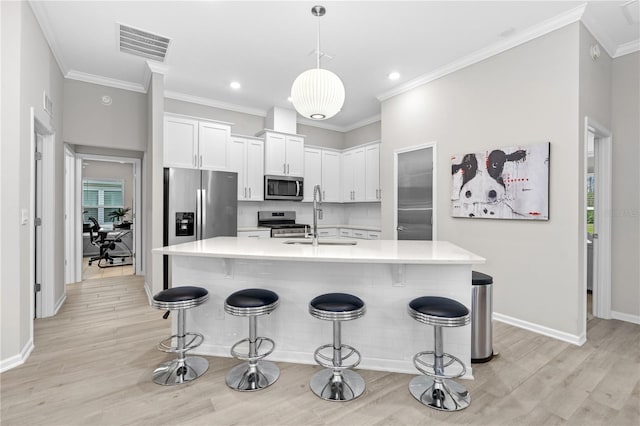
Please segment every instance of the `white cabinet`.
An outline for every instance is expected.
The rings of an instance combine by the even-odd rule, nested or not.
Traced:
[[[322,229],[318,229],[318,236],[320,237],[329,238],[338,237],[338,229],[336,228],[320,228]]]
[[[368,231],[367,234],[368,239],[371,240],[379,240],[381,237],[381,232],[375,231]]]
[[[238,231],[237,233],[237,237],[240,238],[270,238],[270,230],[255,230],[253,231]]]
[[[321,175],[322,179],[321,187],[323,191],[323,201],[330,202],[341,202],[340,179],[340,153],[334,151],[322,150],[322,160],[321,165],[322,171]]]
[[[230,137],[230,126],[226,124],[167,115],[164,120],[163,163],[165,167],[172,167],[193,168],[213,170],[228,170],[227,160]]]
[[[339,231],[339,236],[342,237],[351,237],[352,235],[351,229],[347,228],[341,228]]]
[[[380,144],[376,143],[362,147],[347,150],[342,153],[342,202],[349,202],[378,201],[381,199],[381,194],[379,174],[380,164]]]
[[[342,155],[342,201],[346,202],[365,201],[365,152],[364,148],[356,148],[356,149],[345,151]]]
[[[381,238],[381,232],[377,231],[370,231],[361,229],[351,228],[340,228],[339,233],[339,237],[347,237],[351,238],[373,240],[377,240]]]
[[[264,142],[260,139],[256,139],[237,136],[232,136],[229,146],[228,170],[238,172],[238,200],[262,201],[264,197],[263,185],[264,185],[263,174]]]
[[[352,229],[351,231],[351,235],[353,238],[362,239],[368,239],[368,232],[364,230]]]
[[[313,148],[304,148],[304,188],[303,201],[313,201],[313,191],[315,185],[322,185],[322,150]]]
[[[290,176],[300,177],[304,176],[304,138],[299,136],[285,134],[272,132],[265,132],[265,159],[264,168],[265,174],[271,175]]]
[[[381,200],[380,177],[380,147],[379,143],[374,145],[365,146],[365,201],[377,201]]]
[[[322,201],[329,202],[341,202],[340,183],[340,153],[336,151],[326,150],[315,148],[305,148],[304,177],[304,196],[303,201],[313,201],[313,189],[315,185],[320,184],[322,191]]]

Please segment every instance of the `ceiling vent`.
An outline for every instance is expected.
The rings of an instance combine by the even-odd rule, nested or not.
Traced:
[[[157,61],[164,62],[170,42],[169,38],[121,24],[119,24],[119,43],[120,51],[132,54]]]

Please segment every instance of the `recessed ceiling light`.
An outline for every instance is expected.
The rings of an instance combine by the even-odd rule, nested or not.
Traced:
[[[397,72],[391,72],[388,76],[389,79],[392,80],[398,80],[400,78],[400,74]]]
[[[292,102],[292,98],[290,95],[287,99],[288,102]]]
[[[230,83],[230,87],[235,90],[242,88],[239,82],[234,81]]]

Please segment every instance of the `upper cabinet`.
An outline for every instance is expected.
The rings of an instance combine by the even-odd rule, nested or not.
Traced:
[[[291,176],[300,177],[304,176],[304,138],[300,136],[291,135],[268,131],[265,134],[265,154],[264,173],[268,175]]]
[[[176,167],[215,170],[228,170],[228,152],[230,140],[230,124],[199,120],[185,117],[166,115],[164,121],[164,143],[163,162],[165,167]]]
[[[238,136],[232,136],[229,151],[228,163],[230,171],[234,171],[238,173],[238,201],[262,201],[264,198],[263,160],[264,154],[264,144],[263,140]]]
[[[379,161],[380,144],[378,143],[346,150],[342,154],[342,202],[351,202],[377,201],[381,200],[381,191],[379,181]]]
[[[341,202],[340,181],[340,153],[335,151],[316,148],[305,148],[304,163],[304,196],[303,201],[312,201],[314,186],[319,184],[322,191],[321,195],[322,201],[331,202]]]

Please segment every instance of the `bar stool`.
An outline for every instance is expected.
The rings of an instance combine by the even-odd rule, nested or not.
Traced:
[[[190,286],[176,287],[162,291],[153,296],[152,307],[168,311],[163,316],[164,320],[169,316],[170,311],[178,310],[177,323],[177,333],[158,343],[158,349],[165,352],[178,353],[177,358],[162,364],[153,371],[153,382],[162,385],[175,385],[195,380],[207,371],[209,364],[205,358],[194,356],[185,357],[186,352],[199,346],[203,341],[203,334],[197,333],[185,332],[186,327],[185,310],[191,308],[199,306],[208,300],[209,296],[207,290],[203,288]],[[173,339],[177,339],[174,347]]]
[[[434,351],[426,351],[417,353],[413,359],[415,367],[424,375],[415,377],[410,381],[409,389],[412,395],[423,404],[435,409],[445,411],[456,411],[461,410],[469,406],[471,398],[466,388],[452,379],[462,376],[466,373],[466,367],[460,359],[443,351],[442,327],[457,327],[469,324],[470,318],[468,309],[457,301],[443,297],[420,297],[411,301],[408,306],[408,312],[411,317],[422,323],[434,326]],[[455,369],[454,374],[446,374],[444,369],[451,366]]]
[[[255,391],[263,389],[273,384],[279,377],[280,370],[273,362],[262,360],[274,351],[275,344],[272,339],[264,337],[257,337],[257,317],[262,315],[269,314],[275,310],[279,303],[279,296],[273,291],[253,288],[237,291],[232,294],[226,299],[224,307],[226,313],[236,316],[249,317],[249,338],[241,340],[233,345],[230,352],[233,357],[246,361],[232,368],[226,376],[226,383],[232,389],[240,391]],[[248,343],[248,351],[242,353],[237,351],[238,345]],[[260,353],[261,345],[266,342],[270,345],[266,350]]]
[[[313,317],[323,320],[333,321],[333,343],[320,346],[314,353],[314,358],[317,363],[325,368],[314,375],[311,380],[310,385],[311,390],[320,398],[331,401],[351,401],[364,393],[365,385],[364,379],[357,373],[351,370],[361,362],[361,355],[355,348],[341,343],[341,322],[361,318],[365,313],[365,304],[361,299],[353,295],[341,293],[330,293],[318,296],[309,303],[309,312]]]

